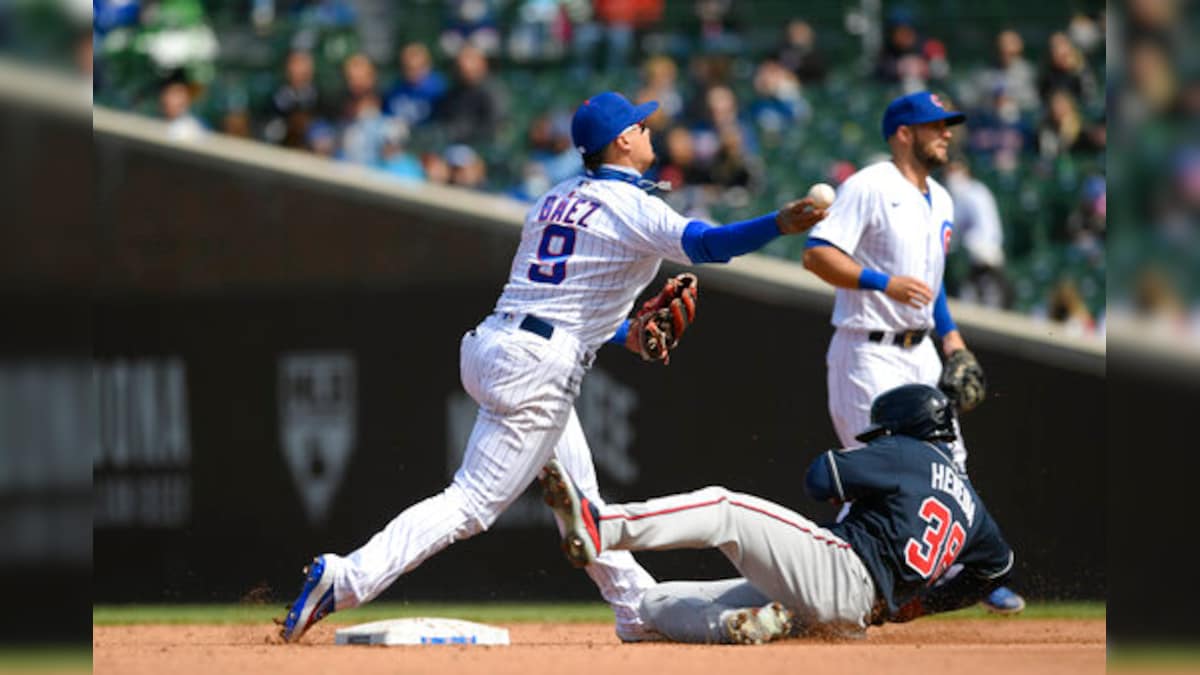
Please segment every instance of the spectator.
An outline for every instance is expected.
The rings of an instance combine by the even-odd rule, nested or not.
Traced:
[[[376,73],[373,63],[363,54],[354,54],[343,63],[343,71],[346,92],[342,105],[340,158],[353,163],[371,166],[377,165],[383,160],[382,153],[386,138],[388,120],[382,115],[380,98],[376,88]]]
[[[1100,11],[1095,17],[1086,13],[1080,12],[1074,13],[1069,21],[1066,32],[1072,43],[1078,46],[1083,53],[1089,54],[1104,46],[1105,40],[1103,21],[1104,12]]]
[[[1067,218],[1065,226],[1065,235],[1072,249],[1094,264],[1102,264],[1105,258],[1106,216],[1106,182],[1103,176],[1095,175],[1089,177],[1083,182],[1078,203]]]
[[[973,93],[971,104],[982,108],[986,104],[982,98],[990,97],[997,91],[1003,91],[1008,100],[1020,111],[1032,111],[1040,106],[1037,84],[1037,70],[1024,56],[1024,43],[1019,33],[1012,29],[1004,30],[997,34],[995,42],[995,61],[993,65],[973,77],[969,85]],[[976,123],[973,118],[972,126]]]
[[[1089,140],[1084,134],[1084,122],[1074,98],[1067,90],[1053,90],[1047,103],[1045,115],[1038,131],[1038,149],[1042,157],[1052,159],[1062,154],[1077,150],[1085,151],[1094,149]]]
[[[543,167],[543,172],[551,185],[562,181],[581,172],[583,168],[581,156],[573,146],[570,132],[571,116],[567,113],[558,111],[538,116],[531,125],[528,137],[529,160]]]
[[[1062,330],[1065,334],[1073,336],[1084,336],[1093,335],[1096,330],[1095,320],[1087,306],[1074,281],[1069,278],[1062,278],[1051,291],[1047,312],[1050,319],[1062,325]]]
[[[1128,120],[1133,123],[1141,122],[1152,116],[1161,116],[1174,106],[1178,98],[1179,85],[1169,55],[1164,47],[1157,41],[1146,39],[1131,44],[1128,51],[1128,78],[1130,99],[1134,102],[1134,106],[1127,106]]]
[[[522,169],[521,181],[508,194],[523,201],[532,201],[555,184],[581,172],[583,168],[581,156],[573,146],[570,134],[570,115],[560,111],[541,115],[531,123],[527,141],[528,157]]]
[[[499,18],[496,0],[450,0],[444,4],[447,11],[445,25],[438,40],[445,54],[456,56],[465,48],[469,47],[478,50],[486,56],[493,56],[498,53],[500,44],[500,35],[497,24]]]
[[[441,154],[432,151],[428,151],[421,154],[420,160],[427,182],[444,185],[450,183],[450,168],[448,164]]]
[[[991,166],[1002,173],[1012,173],[1017,169],[1020,156],[1025,150],[1034,147],[1036,135],[1034,129],[1026,121],[1016,100],[1011,97],[1003,86],[998,86],[991,94],[984,107],[972,111],[970,115],[971,122],[967,131],[967,148],[972,155],[988,161]]]
[[[1189,319],[1184,300],[1164,270],[1151,264],[1140,271],[1135,283],[1134,294],[1134,308],[1137,315],[1150,334],[1172,337],[1185,336],[1189,330]]]
[[[179,79],[169,79],[160,90],[159,103],[160,113],[167,123],[167,138],[178,141],[195,141],[207,135],[208,130],[204,123],[191,112],[192,94],[187,83]]]
[[[875,71],[876,78],[885,83],[899,83],[905,91],[914,91],[926,88],[925,84],[929,76],[929,64],[923,52],[923,43],[918,33],[912,13],[906,10],[898,9],[891,12],[885,27],[885,43],[877,60]]]
[[[1088,69],[1082,54],[1065,33],[1056,31],[1048,40],[1049,58],[1039,78],[1039,93],[1043,101],[1048,103],[1054,91],[1065,91],[1071,94],[1075,100],[1089,104],[1097,98],[1097,84],[1094,76]]]
[[[456,58],[456,83],[444,98],[436,114],[436,119],[442,126],[451,143],[473,142],[487,142],[493,140],[499,123],[504,116],[506,107],[497,84],[491,79],[487,60],[483,52],[471,46],[467,46],[460,50]]]
[[[312,56],[308,51],[294,50],[288,54],[285,63],[285,81],[273,94],[270,101],[272,119],[266,124],[265,135],[268,141],[290,147],[301,147],[305,146],[309,124],[322,115],[322,98],[314,82],[314,65]]]
[[[835,160],[831,164],[826,172],[826,176],[830,183],[835,187],[839,186],[859,169],[853,162],[846,160]]]
[[[673,191],[678,191],[688,186],[700,186],[710,184],[714,182],[710,172],[698,162],[695,151],[694,141],[691,131],[683,126],[676,126],[667,131],[665,145],[666,150],[657,174],[657,179],[670,182]]]
[[[413,42],[404,46],[400,52],[400,78],[385,95],[383,110],[385,114],[398,118],[411,128],[429,120],[447,91],[448,85],[445,77],[433,69],[430,52],[423,43]]]
[[[678,118],[683,110],[683,98],[678,86],[678,68],[674,60],[667,56],[659,55],[646,60],[642,68],[643,87],[638,92],[636,98],[638,102],[653,100],[659,101],[659,108],[647,121],[647,125],[657,131],[661,131],[672,121]]]
[[[990,307],[1007,308],[1012,304],[1012,288],[1004,270],[1005,262],[1003,226],[995,198],[988,186],[971,175],[969,168],[963,160],[949,162],[945,171],[945,186],[953,198],[955,231],[953,239],[966,251],[970,266],[967,277],[958,292],[960,298]]]
[[[793,129],[799,124],[807,121],[811,114],[811,109],[802,94],[800,82],[793,73],[776,61],[767,59],[758,65],[753,82],[755,97],[749,108],[749,114],[756,128],[764,134],[777,137]]]
[[[753,130],[740,119],[737,97],[728,85],[718,85],[709,88],[704,95],[704,118],[693,127],[696,155],[701,163],[707,164],[713,161],[721,145],[721,133],[728,128],[736,128],[740,133],[742,147],[747,154],[757,154],[757,140]]]
[[[423,182],[425,178],[424,170],[420,161],[417,157],[407,152],[406,145],[409,135],[408,129],[402,120],[394,119],[387,119],[383,126],[383,143],[379,168],[391,176],[404,181],[413,182]]]
[[[508,38],[508,55],[514,61],[521,64],[550,63],[558,61],[565,55],[572,33],[569,15],[563,3],[556,0],[522,0],[515,12],[515,17]]]
[[[225,111],[221,119],[221,130],[224,134],[236,137],[249,139],[253,137],[251,117],[248,110],[244,107],[233,107]]]
[[[597,61],[594,54],[597,47],[603,44],[604,68],[610,73],[619,74],[627,69],[634,55],[636,33],[660,22],[664,11],[664,0],[592,0],[592,21],[580,21],[574,41],[573,49],[577,63],[576,70],[583,75],[590,73],[591,68]]]
[[[444,154],[445,161],[449,169],[448,182],[452,185],[473,189],[483,189],[487,176],[486,164],[476,151],[464,144],[455,144],[448,147]]]
[[[694,11],[697,22],[696,34],[700,50],[724,54],[737,54],[742,51],[743,43],[741,26],[734,16],[732,0],[695,0]]]
[[[340,121],[344,124],[350,124],[361,118],[380,114],[382,106],[377,89],[377,78],[375,66],[365,54],[355,53],[348,57],[343,63],[344,92],[339,107]]]
[[[762,173],[756,164],[745,153],[743,139],[740,128],[735,125],[726,125],[720,129],[718,136],[718,149],[711,166],[711,173],[714,184],[723,188],[757,189],[757,179]],[[722,198],[726,201],[733,199],[744,199],[744,193],[727,193]]]
[[[817,84],[824,80],[827,70],[827,66],[823,57],[816,47],[816,32],[808,22],[801,19],[792,19],[786,25],[783,43],[776,53],[775,58],[784,67],[791,71],[802,84]]]

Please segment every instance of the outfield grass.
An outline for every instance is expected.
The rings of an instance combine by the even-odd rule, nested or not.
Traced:
[[[0,674],[21,674],[26,673],[43,675],[50,675],[60,673],[87,673],[92,671],[92,652],[90,646],[73,644],[57,646],[10,646],[0,647]]]
[[[396,603],[380,602],[333,614],[325,621],[341,624],[354,624],[385,619],[424,616],[449,617],[472,621],[496,623],[527,622],[607,622],[614,619],[610,608],[604,603]],[[102,605],[93,608],[93,625],[121,625],[150,623],[169,624],[245,624],[270,623],[272,618],[282,618],[284,611],[282,604],[278,607],[255,605]],[[1016,617],[996,616],[976,607],[936,616],[930,620],[965,618],[993,618],[997,620],[1030,619],[1103,619],[1107,616],[1105,603],[1044,603],[1030,602],[1026,610]]]

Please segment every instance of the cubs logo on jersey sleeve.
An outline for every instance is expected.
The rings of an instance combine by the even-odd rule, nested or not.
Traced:
[[[941,226],[941,238],[942,240],[944,253],[949,254],[953,233],[953,223],[948,220],[944,220]]]

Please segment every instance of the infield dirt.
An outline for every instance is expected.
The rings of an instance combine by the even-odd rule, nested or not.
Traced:
[[[1105,667],[1105,621],[1101,619],[1057,620],[1013,620],[966,619],[950,621],[921,621],[872,629],[865,640],[832,642],[798,638],[757,647],[686,645],[655,643],[621,645],[608,624],[566,623],[550,624],[508,623],[512,644],[505,647],[434,646],[416,647],[346,647],[332,644],[337,625],[324,624],[314,627],[299,644],[282,644],[271,625],[157,625],[101,626],[93,628],[93,673],[173,675],[221,675],[245,673],[346,673],[354,675],[396,674],[400,673],[526,675],[533,673],[631,675],[646,673],[657,675],[750,672],[760,675],[776,673],[837,674],[873,672],[895,674],[940,672],[948,668],[972,675],[1102,672]]]

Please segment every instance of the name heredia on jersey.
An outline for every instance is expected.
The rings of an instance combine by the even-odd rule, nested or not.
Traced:
[[[958,475],[956,471],[952,466],[936,462],[931,462],[931,488],[944,492],[954,498],[965,513],[969,526],[973,524],[976,507],[974,499],[967,485]]]

